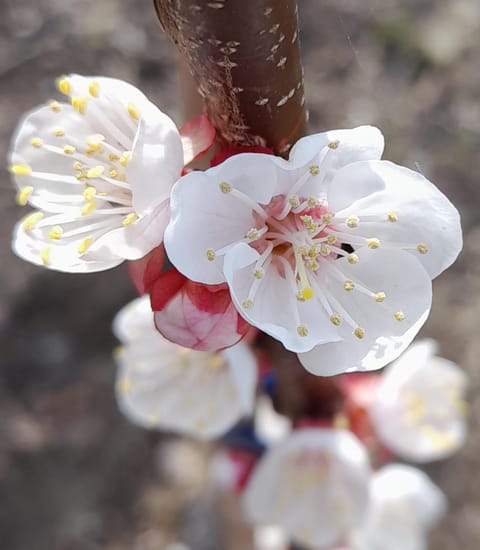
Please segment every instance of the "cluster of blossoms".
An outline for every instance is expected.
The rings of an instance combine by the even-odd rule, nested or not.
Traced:
[[[204,438],[220,437],[246,418],[256,416],[252,437],[259,443],[256,453],[226,451],[221,469],[231,487],[242,488],[246,516],[252,524],[280,526],[285,536],[310,548],[391,549],[422,550],[428,530],[442,514],[446,504],[440,491],[419,471],[402,465],[383,466],[372,474],[368,452],[377,468],[393,453],[408,460],[422,462],[446,457],[459,448],[465,436],[464,407],[465,378],[456,365],[436,356],[432,341],[415,344],[383,373],[358,373],[377,370],[397,359],[406,350],[430,313],[432,280],[456,259],[462,244],[459,214],[446,197],[421,174],[380,159],[385,145],[380,131],[370,126],[315,134],[298,140],[286,161],[267,150],[221,152],[208,170],[193,170],[187,166],[211,147],[216,133],[204,115],[179,128],[135,87],[110,78],[72,76],[59,79],[56,85],[69,101],[54,101],[27,114],[15,134],[9,161],[17,188],[17,203],[35,207],[14,229],[13,248],[19,256],[40,266],[67,272],[103,271],[129,259],[129,272],[142,297],[125,307],[114,321],[114,332],[123,345],[116,354],[118,365],[117,394],[120,407],[136,424]],[[336,416],[309,427],[278,419],[273,411],[262,417],[257,395],[270,368],[249,345],[260,331],[278,339],[313,374],[325,376],[358,372],[338,380],[344,400]],[[274,531],[257,530],[259,542]]]

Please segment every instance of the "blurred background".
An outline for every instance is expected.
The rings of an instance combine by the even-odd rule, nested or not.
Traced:
[[[20,261],[9,251],[12,226],[24,212],[17,206],[7,172],[3,169],[0,178],[0,550],[182,550],[179,540],[192,550],[248,550],[246,542],[226,542],[228,536],[210,492],[205,489],[208,447],[169,436],[149,433],[130,425],[117,411],[113,393],[115,370],[111,355],[115,342],[109,328],[115,312],[135,295],[125,269],[79,276],[49,272]],[[434,309],[422,333],[440,341],[440,354],[462,365],[469,375],[470,434],[467,446],[453,458],[427,467],[427,471],[448,496],[450,513],[430,539],[432,550],[477,550],[480,543],[480,401],[479,390],[480,322],[480,12],[478,0],[299,0],[306,91],[312,131],[373,123],[383,129],[387,144],[385,158],[421,171],[442,189],[462,212],[465,248],[457,263],[434,282]],[[55,96],[54,79],[62,73],[115,76],[134,83],[174,119],[181,123],[174,51],[158,26],[151,0],[0,0],[0,158],[5,159],[11,134],[23,112]]]

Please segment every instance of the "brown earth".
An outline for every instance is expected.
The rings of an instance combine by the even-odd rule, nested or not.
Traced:
[[[114,367],[110,352],[115,343],[109,327],[115,312],[134,295],[124,268],[93,275],[77,276],[43,271],[14,258],[9,247],[11,229],[23,211],[14,205],[8,174],[2,173],[0,191],[0,334],[1,356],[0,387],[0,549],[5,550],[158,550],[179,539],[195,550],[231,549],[211,495],[204,490],[205,448],[134,428],[117,412],[113,394]],[[470,436],[467,445],[455,457],[426,468],[449,497],[450,513],[430,538],[432,550],[476,550],[480,543],[480,456],[479,339],[480,297],[480,192],[478,170],[480,162],[480,13],[477,0],[300,0],[300,10],[306,89],[313,131],[371,123],[383,128],[387,143],[386,158],[422,171],[450,196],[462,213],[466,247],[457,264],[436,280],[433,312],[422,333],[439,339],[442,355],[461,364],[470,376]],[[0,158],[5,158],[10,137],[21,113],[54,95],[53,80],[58,74],[73,72],[114,76],[136,83],[167,112],[180,122],[173,51],[159,28],[150,0],[36,0],[0,0]],[[234,545],[246,550],[246,542]]]

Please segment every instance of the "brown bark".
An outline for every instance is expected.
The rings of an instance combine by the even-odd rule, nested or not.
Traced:
[[[294,142],[306,132],[306,116],[297,22],[297,6],[294,0],[154,0],[158,16],[163,27],[187,63],[191,73],[197,84],[198,93],[202,96],[208,116],[217,130],[221,144],[258,145],[270,147],[278,154],[286,155]]]

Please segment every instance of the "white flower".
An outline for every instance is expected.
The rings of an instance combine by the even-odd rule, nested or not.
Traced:
[[[464,442],[466,435],[466,424],[465,419],[466,405],[464,398],[467,382],[466,374],[455,364],[445,359],[435,356],[436,346],[432,340],[425,340],[414,344],[393,364],[383,373],[369,408],[369,413],[378,436],[393,452],[408,460],[423,462],[444,458],[454,453]]]
[[[309,547],[327,547],[334,544],[353,528],[362,525],[368,501],[370,469],[366,450],[352,434],[347,431],[309,428],[296,431],[287,440],[269,450],[256,467],[243,495],[243,507],[247,520],[254,525],[276,525],[285,530],[294,541]]]
[[[289,435],[292,429],[292,423],[289,418],[276,412],[271,399],[268,395],[260,395],[257,400],[255,408],[254,423],[254,429],[256,437],[263,443],[270,446],[283,440]]]
[[[29,204],[38,210],[26,216],[16,227],[13,242],[14,251],[23,258],[33,263],[61,271],[78,272],[105,270],[119,264],[125,259],[135,259],[143,256],[162,241],[164,229],[168,221],[168,204],[171,186],[180,175],[184,165],[184,156],[181,137],[173,121],[148,100],[138,89],[123,81],[108,78],[71,75],[56,82],[59,90],[71,99],[69,103],[51,102],[28,113],[17,129],[9,159],[18,189],[17,200],[22,205]]]
[[[427,533],[444,515],[446,511],[446,500],[444,495],[437,486],[432,483],[425,473],[413,467],[399,464],[389,464],[373,474],[370,491],[370,503],[366,521],[362,528],[352,535],[349,547],[353,550],[427,550]]]
[[[212,438],[222,434],[243,417],[252,414],[256,382],[256,362],[248,347],[242,343],[218,353],[201,352],[183,348],[164,339],[155,329],[149,300],[147,296],[135,300],[121,310],[114,321],[114,333],[125,346],[115,355],[119,366],[116,387],[118,401],[121,409],[132,421],[145,427],[174,431],[202,438]]]
[[[263,154],[240,154],[205,172],[194,172],[180,179],[173,189],[171,220],[165,232],[165,243],[168,255],[176,267],[190,279],[209,284],[227,282],[235,305],[248,322],[282,341],[286,348],[299,353],[300,360],[308,370],[316,374],[331,375],[347,371],[377,369],[396,358],[408,345],[428,316],[431,302],[431,280],[454,261],[461,247],[461,235],[458,212],[438,189],[420,174],[380,159],[383,149],[383,137],[376,128],[361,127],[353,130],[339,130],[303,138],[292,149],[289,161]]]

